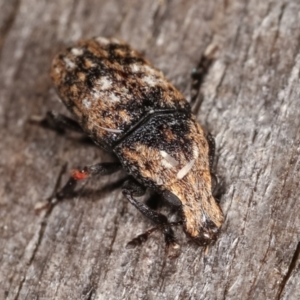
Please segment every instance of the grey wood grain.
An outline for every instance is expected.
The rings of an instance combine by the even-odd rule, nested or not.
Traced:
[[[232,0],[216,1],[194,0],[153,1],[81,0],[52,1],[26,0],[7,1],[1,0],[0,5],[0,270],[0,299],[299,299],[300,208],[299,193],[300,171],[300,86],[299,82],[300,60],[300,2],[295,0]],[[81,145],[76,134],[64,136],[28,123],[30,115],[43,115],[48,110],[67,112],[58,99],[50,81],[49,68],[52,57],[60,48],[81,38],[95,36],[115,36],[127,41],[139,50],[175,84],[188,98],[191,71],[209,45],[215,44],[220,49],[201,89],[204,98],[201,108],[197,113],[198,119],[216,138],[218,152],[216,169],[225,181],[226,190],[221,199],[221,205],[226,217],[219,240],[208,249],[200,248],[187,240],[180,228],[176,229],[182,252],[178,259],[170,260],[165,256],[163,238],[160,233],[155,234],[142,246],[135,249],[125,249],[126,242],[152,226],[123,197],[119,188],[123,173],[92,180],[85,185],[74,199],[67,200],[56,206],[48,216],[45,212],[36,215],[33,208],[35,204],[51,196],[62,172],[62,182],[67,181],[68,171],[74,167],[111,159],[109,155],[94,147]]]

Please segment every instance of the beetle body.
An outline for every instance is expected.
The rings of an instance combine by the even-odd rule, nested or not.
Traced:
[[[164,195],[171,195],[171,200],[181,207],[185,232],[190,236],[204,244],[213,240],[223,221],[223,215],[212,194],[210,166],[209,161],[209,145],[203,130],[197,122],[191,112],[190,106],[183,96],[163,75],[160,71],[151,66],[149,62],[127,44],[115,39],[96,38],[94,39],[81,41],[73,47],[67,49],[55,57],[52,66],[52,78],[60,96],[64,103],[73,114],[84,131],[97,145],[116,154],[125,170],[144,186],[151,188]]]

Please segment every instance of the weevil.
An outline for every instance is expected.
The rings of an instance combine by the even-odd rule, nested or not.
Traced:
[[[177,246],[176,240],[172,227],[176,223],[170,223],[166,217],[135,198],[143,195],[146,187],[153,190],[179,210],[181,219],[177,224],[182,224],[185,233],[200,245],[205,246],[214,241],[223,221],[223,214],[212,193],[212,166],[215,146],[212,137],[206,134],[192,113],[190,105],[180,92],[169,82],[159,70],[155,68],[139,53],[124,42],[113,38],[98,37],[87,40],[83,40],[56,55],[52,63],[51,76],[60,98],[75,118],[74,120],[60,114],[48,114],[48,121],[74,130],[82,131],[93,140],[96,145],[115,154],[119,162],[109,163],[100,163],[73,171],[69,180],[57,195],[57,199],[61,199],[74,190],[78,181],[96,175],[108,175],[122,168],[130,175],[130,179],[123,184],[123,193],[130,203],[155,224],[164,234],[167,245]],[[134,242],[146,239],[153,229],[137,237]]]

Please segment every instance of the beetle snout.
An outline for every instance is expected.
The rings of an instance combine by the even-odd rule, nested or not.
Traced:
[[[202,246],[206,246],[210,244],[216,240],[217,234],[218,231],[214,232],[210,231],[212,232],[207,231],[209,232],[203,232],[198,236],[193,239],[198,245]]]
[[[216,240],[220,228],[217,226],[212,222],[207,222],[204,227],[202,227],[200,231],[198,236],[194,237],[193,239],[197,244],[201,246],[205,246],[210,244]]]

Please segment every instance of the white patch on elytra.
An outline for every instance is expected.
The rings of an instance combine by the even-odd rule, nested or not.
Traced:
[[[147,85],[152,86],[156,86],[158,84],[159,80],[158,80],[153,76],[151,76],[147,75],[142,78],[142,79]]]
[[[197,145],[195,144],[194,143],[193,150],[193,156],[195,160],[198,158],[199,154],[199,150]]]
[[[112,82],[109,78],[104,76],[104,77],[99,78],[96,82],[96,84],[100,86],[99,88],[102,90],[106,90],[111,88],[112,86]]]
[[[109,98],[111,101],[116,102],[120,101],[120,97],[113,93],[112,92],[109,96]]]
[[[101,101],[106,102],[119,102],[121,98],[120,97],[120,96],[112,92],[103,90],[102,89],[100,90],[94,88],[91,93],[92,98],[95,99],[101,99]]]
[[[114,129],[101,126],[100,125],[96,123],[91,120],[90,119],[90,123],[92,123],[95,127],[102,128],[100,129],[104,130],[108,132],[115,133],[122,133],[122,130],[118,129]]]
[[[130,65],[131,69],[131,72],[134,73],[143,72],[143,71],[140,65],[138,64],[132,64]]]
[[[195,162],[194,158],[193,160],[192,160],[189,162],[181,169],[179,171],[177,174],[177,178],[180,179],[181,179],[188,174],[188,173],[192,168]]]
[[[82,102],[85,107],[85,108],[89,109],[91,106],[91,101],[89,99],[85,98],[82,100]]]
[[[160,153],[163,158],[162,163],[166,168],[170,168],[175,167],[178,165],[178,161],[171,156],[166,152],[162,150],[161,149]]]
[[[106,38],[102,37],[98,37],[94,39],[100,44],[105,45],[106,45],[110,43],[110,41]]]
[[[63,59],[68,70],[69,69],[74,69],[76,65],[74,62],[67,57],[63,57],[65,58]]]
[[[76,56],[81,56],[83,53],[83,49],[79,48],[72,48],[71,51],[72,54]]]
[[[114,133],[122,133],[122,130],[116,129],[112,129],[100,126],[101,125],[98,125],[96,126],[106,131]]]

